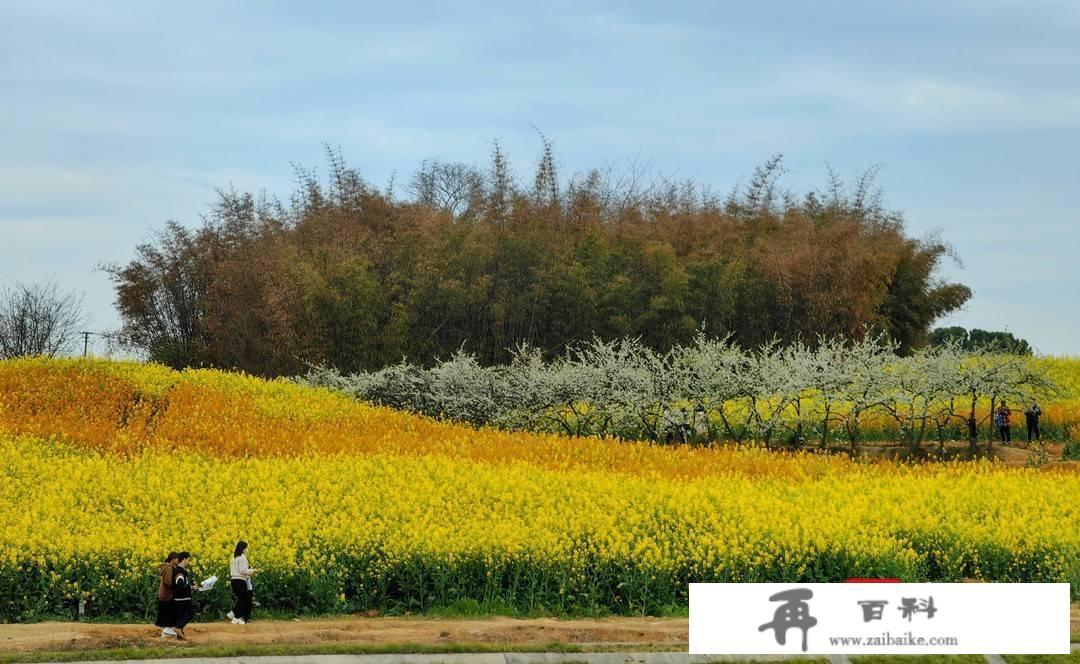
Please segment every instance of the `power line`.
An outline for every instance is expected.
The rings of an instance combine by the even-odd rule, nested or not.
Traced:
[[[84,344],[83,345],[83,357],[88,356],[88,351],[89,339],[91,335],[106,338],[115,337],[117,333],[86,331],[80,331],[78,334],[82,335]]]

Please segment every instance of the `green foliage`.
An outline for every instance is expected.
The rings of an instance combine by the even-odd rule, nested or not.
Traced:
[[[985,349],[1000,352],[1021,355],[1032,355],[1032,350],[1030,345],[1026,340],[1015,337],[1012,333],[1001,331],[990,332],[976,328],[969,331],[961,326],[951,326],[953,327],[937,328],[931,332],[930,341],[931,345],[938,346],[951,342],[957,343],[965,350]]]

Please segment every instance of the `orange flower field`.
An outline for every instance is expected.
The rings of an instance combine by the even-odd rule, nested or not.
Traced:
[[[176,371],[139,363],[34,359],[0,363],[0,620],[29,620],[68,614],[83,599],[91,615],[142,619],[153,606],[156,562],[171,548],[194,552],[197,577],[225,573],[231,545],[240,537],[252,542],[252,564],[265,570],[257,580],[257,594],[266,609],[286,614],[349,612],[374,608],[391,613],[468,605],[499,612],[662,613],[685,611],[688,581],[834,581],[853,576],[896,576],[906,580],[1068,581],[1080,589],[1080,479],[1068,465],[1051,470],[1009,468],[988,462],[911,465],[859,462],[840,456],[774,453],[748,447],[688,448],[473,429],[362,404],[329,391],[212,370]],[[204,593],[198,597],[204,616],[222,616],[231,598],[225,593]]]

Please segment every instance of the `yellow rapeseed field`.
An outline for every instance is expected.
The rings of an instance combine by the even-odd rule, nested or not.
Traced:
[[[26,620],[69,612],[82,598],[93,615],[143,617],[154,603],[155,565],[168,550],[189,549],[196,556],[196,575],[223,574],[236,539],[251,541],[252,564],[265,570],[256,580],[256,593],[265,608],[283,612],[416,611],[457,604],[507,611],[598,612],[664,612],[684,608],[688,581],[840,580],[852,576],[897,576],[905,580],[1067,580],[1080,589],[1080,476],[1069,470],[1011,469],[985,462],[913,466],[859,463],[840,457],[777,454],[754,449],[680,449],[610,441],[475,430],[360,404],[330,392],[209,370],[180,372],[134,363],[23,360],[0,362],[0,620]],[[225,588],[198,596],[205,616],[218,618],[231,600]]]

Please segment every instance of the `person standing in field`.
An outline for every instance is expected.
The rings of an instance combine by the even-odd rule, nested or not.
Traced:
[[[708,422],[708,417],[703,405],[697,404],[694,410],[693,415],[692,432],[694,437],[703,440],[707,440],[709,435]]]
[[[157,593],[157,616],[154,624],[162,629],[161,637],[171,637],[177,635],[174,628],[175,622],[174,589],[174,571],[178,554],[174,552],[169,552],[166,559],[159,567],[159,585]]]
[[[995,417],[995,422],[999,431],[1000,439],[1002,443],[1011,442],[1011,411],[1004,400],[1001,404]]]
[[[676,429],[675,419],[669,408],[665,407],[661,419],[661,432],[663,439],[666,443],[672,443],[675,436],[675,427]]]
[[[177,563],[174,571],[173,582],[175,613],[175,630],[178,640],[184,640],[186,637],[184,629],[194,616],[195,612],[193,606],[193,590],[198,589],[199,585],[195,583],[190,574],[191,557],[189,552],[182,552],[177,555]]]
[[[249,621],[252,613],[253,591],[252,576],[258,571],[250,566],[246,555],[249,544],[242,540],[236,544],[230,566],[230,583],[236,599],[233,609],[226,616],[235,624],[244,624]]]
[[[1033,402],[1025,412],[1027,442],[1031,443],[1033,438],[1041,441],[1041,430],[1040,426],[1041,410],[1037,403]]]

